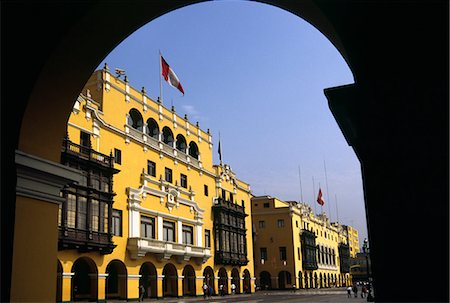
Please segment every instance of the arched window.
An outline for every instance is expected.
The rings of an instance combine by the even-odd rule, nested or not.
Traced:
[[[149,118],[147,121],[147,133],[149,136],[158,140],[159,138],[159,127],[157,123],[153,118]]]
[[[143,131],[143,119],[141,114],[138,110],[133,108],[133,109],[130,110],[127,119],[127,125],[131,126],[131,127],[140,131]]]
[[[176,149],[180,151],[185,153],[186,151],[187,143],[186,145],[186,140],[183,135],[179,134],[176,138]]]
[[[195,142],[191,141],[189,145],[189,150],[188,152],[190,156],[196,159],[198,159],[199,153],[197,144]]]
[[[169,127],[164,127],[162,133],[162,141],[167,144],[172,146],[173,145],[174,137],[172,132]]]

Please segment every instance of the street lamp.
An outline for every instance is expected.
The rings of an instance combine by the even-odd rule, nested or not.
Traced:
[[[365,253],[366,261],[366,269],[368,281],[368,292],[367,301],[369,302],[373,302],[374,300],[374,299],[371,292],[371,284],[372,280],[370,271],[369,260],[370,247],[369,247],[367,238],[365,238],[363,242],[363,252]]]

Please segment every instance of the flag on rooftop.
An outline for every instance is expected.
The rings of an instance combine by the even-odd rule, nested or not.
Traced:
[[[324,201],[322,197],[322,193],[321,188],[319,188],[319,192],[318,194],[317,201],[319,205],[323,206],[325,202]]]
[[[168,64],[162,56],[163,55],[160,55],[161,67],[161,71],[162,75],[164,78],[168,83],[170,85],[175,88],[177,88],[184,96],[184,91],[179,79],[173,70]]]

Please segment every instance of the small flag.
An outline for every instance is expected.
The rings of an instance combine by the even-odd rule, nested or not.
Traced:
[[[319,192],[318,194],[317,201],[319,205],[323,206],[325,202],[324,201],[322,197],[322,192],[320,188],[319,187]]]
[[[182,86],[177,76],[172,69],[161,55],[160,54],[161,63],[161,67],[162,75],[164,78],[168,83],[170,85],[175,88],[177,88],[184,96],[184,91]]]

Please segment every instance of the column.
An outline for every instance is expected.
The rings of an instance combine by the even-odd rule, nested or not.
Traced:
[[[178,286],[178,297],[182,297],[183,295],[183,282],[184,276],[178,276],[178,282],[177,280]]]
[[[128,274],[127,281],[127,299],[130,300],[136,300],[138,299],[140,294],[139,289],[139,280],[141,277],[141,275],[139,274]]]
[[[106,279],[108,276],[107,272],[103,274],[99,273],[98,276],[98,302],[106,302],[106,295],[105,291],[106,285]],[[94,276],[90,277],[92,279],[96,278]]]
[[[164,275],[158,275],[157,278],[157,290],[158,298],[162,298],[164,296],[163,291],[163,283]]]
[[[202,295],[203,295],[203,290],[204,276],[197,276],[195,277],[196,281],[196,292],[197,296]]]
[[[68,273],[64,272],[62,275],[62,301],[65,302],[71,301],[71,281],[75,273]]]
[[[253,293],[256,291],[255,286],[256,277],[252,277],[251,279],[250,286],[250,291]]]
[[[195,244],[197,246],[202,247],[203,245],[202,241],[203,237],[202,226],[200,225],[196,225],[196,235],[197,240]]]
[[[219,281],[220,277],[218,276],[218,272],[216,276],[215,274],[214,281],[214,287],[217,295],[219,295]]]
[[[182,232],[182,223],[181,221],[177,221],[177,237],[178,237],[177,241],[180,245],[181,244],[183,243]]]
[[[160,216],[158,216],[157,219],[157,240],[158,240],[162,241],[163,239],[163,218]]]

